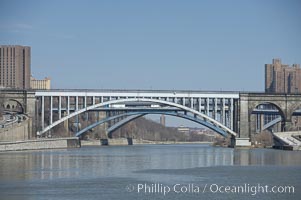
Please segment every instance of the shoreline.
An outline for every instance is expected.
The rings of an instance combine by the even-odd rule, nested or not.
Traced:
[[[164,145],[177,144],[206,144],[213,145],[213,142],[209,142],[197,141],[193,142],[177,141],[157,141],[141,140],[133,139],[132,145],[149,144],[160,144]],[[129,145],[128,140],[125,138],[117,138],[115,139],[108,139],[108,146],[112,146]],[[94,140],[81,140],[81,146],[103,146],[105,145],[101,145],[101,144],[100,140],[92,139]]]
[[[68,137],[66,138],[40,138],[31,140],[13,141],[6,141],[0,142],[0,152],[15,151],[37,150],[58,149],[79,148],[80,148],[80,140],[76,137]]]

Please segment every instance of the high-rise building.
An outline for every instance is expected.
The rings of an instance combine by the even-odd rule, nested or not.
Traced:
[[[30,85],[31,89],[44,90],[52,89],[51,88],[51,79],[47,77],[46,78],[41,80],[37,79],[35,79],[35,78],[31,76],[30,83]]]
[[[0,45],[0,87],[9,88],[25,89],[29,89],[30,88],[31,62],[31,50],[29,46],[11,45]]]
[[[266,92],[275,93],[301,93],[301,71],[300,64],[294,64],[291,66],[284,64],[282,64],[280,59],[273,59],[272,64],[266,64],[265,67],[265,90]]]

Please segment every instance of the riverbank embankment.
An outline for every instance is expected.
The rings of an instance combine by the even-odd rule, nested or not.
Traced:
[[[125,145],[132,145],[128,142],[131,141],[126,138],[117,138],[115,139],[109,139],[105,140],[108,141],[105,143],[100,140],[81,140],[81,145],[84,146],[90,146],[107,145],[113,146],[118,145],[116,146]],[[138,144],[207,144],[211,145],[214,143],[210,142],[204,142],[198,141],[194,142],[176,141],[154,141],[135,139],[133,139],[131,140],[133,145]]]
[[[55,149],[74,148],[78,148],[81,146],[80,141],[77,137],[71,137],[67,138],[41,138],[33,140],[16,141],[0,142],[0,152],[7,151],[13,151],[30,150],[51,149]]]

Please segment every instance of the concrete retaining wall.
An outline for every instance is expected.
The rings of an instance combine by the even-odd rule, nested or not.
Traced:
[[[127,140],[129,139],[123,138],[117,138],[115,139],[101,139],[100,141],[100,145],[130,145],[129,141]]]
[[[166,141],[154,141],[135,139],[129,140],[125,138],[118,138],[114,139],[110,139],[94,140],[82,140],[81,143],[82,146],[97,146],[101,145],[105,146],[107,145],[112,146],[116,145],[117,146],[122,145],[126,145],[145,144],[206,144],[211,145],[214,143],[210,142],[184,142]]]
[[[63,138],[45,139],[29,140],[25,141],[7,142],[1,142],[0,145],[0,151],[10,151],[29,150],[48,149],[52,149],[71,148],[79,148],[80,146],[80,140],[76,137],[74,138]]]
[[[0,141],[17,141],[26,140],[30,139],[31,123],[31,119],[29,119],[20,123],[16,123],[4,128],[0,128]]]

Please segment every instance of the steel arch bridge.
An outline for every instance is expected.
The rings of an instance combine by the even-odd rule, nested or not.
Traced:
[[[125,124],[135,119],[148,114],[161,114],[178,117],[192,121],[200,124],[215,131],[221,135],[227,138],[228,134],[233,134],[231,135],[236,136],[236,133],[231,133],[217,126],[215,126],[211,123],[197,117],[188,115],[187,113],[179,113],[179,111],[159,111],[155,110],[153,111],[139,111],[127,112],[106,118],[99,121],[81,130],[77,133],[76,132],[76,137],[80,136],[89,130],[99,125],[112,120],[124,117],[127,117],[108,128],[107,133],[110,139],[113,131],[114,131]]]
[[[112,117],[114,118],[109,118],[101,123],[120,117],[137,114],[164,114],[176,116],[191,120],[201,124],[216,131],[221,134],[225,136],[229,134],[236,136],[236,133],[224,125],[217,121],[204,114],[192,109],[185,106],[174,103],[156,99],[135,98],[125,99],[113,100],[93,105],[83,108],[72,113],[58,120],[46,127],[41,131],[37,133],[40,136],[44,134],[51,129],[61,123],[71,118],[87,111],[96,109],[100,107],[103,107],[116,104],[132,102],[145,102],[156,103],[174,107],[179,109],[186,113],[184,114],[164,112],[157,112],[147,111],[143,112],[139,111],[131,113],[127,113],[123,115]],[[193,116],[186,114],[189,113]]]
[[[247,147],[251,145],[252,135],[265,129],[270,127],[277,128],[282,131],[286,131],[295,126],[296,117],[301,116],[301,94],[273,94],[260,92],[218,91],[202,91],[180,90],[110,90],[106,89],[84,90],[73,89],[47,90],[28,90],[2,89],[0,92],[0,101],[5,102],[11,99],[15,100],[21,103],[24,113],[30,117],[32,130],[28,130],[31,138],[36,138],[36,133],[42,135],[49,131],[58,124],[65,120],[68,123],[79,117],[84,117],[80,114],[79,110],[87,112],[92,111],[106,111],[107,113],[120,112],[117,108],[113,106],[112,102],[117,100],[132,99],[159,100],[172,103],[185,107],[185,109],[177,108],[178,113],[187,114],[187,115],[209,123],[220,130],[226,130],[225,127],[236,133],[235,145]],[[123,119],[113,120],[113,122],[117,122],[107,130],[109,132],[116,127],[121,126],[129,120],[139,117],[138,108],[136,109],[121,111],[124,112],[134,111],[138,114],[129,116]],[[282,116],[271,120],[263,120],[263,116],[273,115],[279,115]],[[273,110],[257,107],[265,104],[274,105]],[[157,109],[150,106],[148,111],[154,111]],[[186,108],[196,111],[198,113],[189,112]],[[103,113],[105,112],[94,112],[95,116]],[[197,114],[200,113],[207,116],[207,118]],[[222,126],[214,122],[219,122]],[[68,121],[72,116],[75,117]],[[166,112],[171,110],[165,110]]]
[[[174,97],[163,97],[155,98],[136,95],[132,97],[129,96],[125,97],[118,97],[114,99],[110,98],[105,101],[103,96],[99,103],[96,103],[94,95],[92,96],[91,105],[88,105],[87,95],[83,96],[82,108],[80,108],[78,99],[79,97],[73,94],[65,96],[58,94],[53,95],[48,93],[50,100],[50,118],[48,126],[44,127],[45,101],[46,95],[41,94],[40,98],[42,109],[41,116],[42,114],[42,128],[37,133],[38,136],[42,136],[54,127],[63,122],[82,113],[90,111],[102,110],[105,111],[117,111],[122,110],[126,112],[112,117],[108,117],[87,127],[76,134],[78,137],[86,131],[98,125],[114,119],[123,118],[107,130],[108,134],[117,128],[134,119],[147,114],[164,114],[183,118],[203,125],[211,129],[224,136],[231,135],[235,137],[237,133],[230,129],[233,128],[233,119],[231,120],[233,116],[233,95],[228,98],[205,98],[199,97],[189,94],[188,97],[179,97],[174,93],[170,94]],[[53,108],[53,102],[54,96],[58,97],[58,108]],[[53,111],[58,111],[59,115],[59,119],[53,122]],[[73,108],[70,102],[70,98],[74,95],[75,101]],[[62,103],[62,98],[66,97],[66,102],[65,109]],[[128,104],[135,105],[130,108],[124,105]],[[65,111],[67,115],[63,117],[61,113]],[[143,109],[135,107],[142,104]],[[218,122],[218,111],[220,119]],[[224,124],[227,122],[229,127]],[[173,111],[169,111],[168,109],[173,109]],[[207,111],[203,112],[202,113],[202,109]],[[36,96],[39,96],[38,91]],[[121,108],[120,106],[125,106]]]

